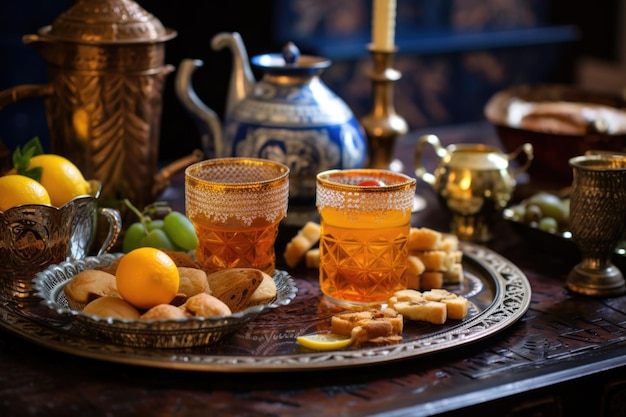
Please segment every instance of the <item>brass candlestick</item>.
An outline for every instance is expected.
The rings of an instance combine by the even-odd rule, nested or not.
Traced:
[[[369,75],[372,81],[372,110],[360,120],[366,134],[368,142],[368,168],[402,170],[393,167],[395,149],[398,138],[407,133],[408,127],[406,120],[395,112],[393,100],[393,83],[401,78],[401,73],[392,68],[395,51],[383,51],[375,50],[371,44],[368,47],[375,66]]]

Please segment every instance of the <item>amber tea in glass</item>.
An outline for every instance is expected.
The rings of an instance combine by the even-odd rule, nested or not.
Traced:
[[[411,213],[415,192],[416,180],[403,174],[377,169],[350,169],[325,171],[317,175],[316,203],[320,216],[321,225],[319,282],[322,291],[331,301],[342,304],[382,303],[386,301],[395,291],[406,288],[405,273],[408,254],[408,240]]]
[[[244,267],[257,268],[271,275],[275,268],[275,254],[274,245],[280,221],[286,216],[288,202],[289,180],[289,169],[286,165],[263,159],[233,157],[208,160],[196,163],[188,167],[185,172],[185,192],[186,214],[195,226],[199,241],[196,251],[196,259],[205,271],[210,272],[225,268]]]

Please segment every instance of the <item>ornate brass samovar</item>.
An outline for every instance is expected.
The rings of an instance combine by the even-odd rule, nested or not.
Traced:
[[[52,152],[66,156],[76,164],[87,178],[100,180],[102,184],[101,200],[128,198],[135,204],[142,207],[153,201],[155,197],[167,184],[168,177],[174,170],[169,167],[157,174],[162,93],[165,77],[175,68],[164,63],[165,51],[164,42],[177,36],[175,31],[164,27],[158,19],[131,0],[78,0],[74,5],[57,17],[51,25],[43,27],[35,34],[24,35],[23,41],[34,46],[48,65],[48,84],[16,86],[0,93],[0,108],[24,98],[41,97],[45,102]],[[198,159],[195,153],[174,164],[177,170]]]

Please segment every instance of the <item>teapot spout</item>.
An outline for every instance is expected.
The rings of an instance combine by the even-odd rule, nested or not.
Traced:
[[[235,32],[231,33],[223,32],[216,35],[212,40],[211,45],[214,50],[220,50],[226,47],[230,48],[232,52],[232,65],[231,74],[228,92],[225,109],[225,113],[228,117],[234,107],[241,101],[249,96],[253,89],[256,81],[250,67],[247,51],[239,33]]]

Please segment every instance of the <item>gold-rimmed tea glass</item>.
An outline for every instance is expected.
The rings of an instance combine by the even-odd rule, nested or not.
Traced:
[[[415,192],[416,180],[403,174],[381,169],[351,169],[325,171],[317,175],[316,205],[320,214],[321,225],[319,281],[322,292],[333,302],[341,304],[369,304],[385,302],[395,291],[406,288],[405,272],[408,254],[408,237],[410,229],[410,218]],[[362,186],[357,184],[371,180],[383,182],[378,186]]]
[[[199,244],[196,250],[196,259],[205,271],[210,272],[225,268],[248,267],[259,269],[271,275],[275,268],[275,254],[274,245],[280,221],[285,217],[288,205],[289,183],[289,168],[285,165],[264,159],[232,157],[212,159],[199,162],[188,167],[185,171],[185,192],[186,214],[194,224],[199,240]]]

